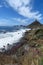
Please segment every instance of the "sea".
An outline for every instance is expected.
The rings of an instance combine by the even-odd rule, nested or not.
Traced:
[[[4,47],[4,45],[7,49],[7,44],[10,44],[11,45],[15,43],[19,42],[19,40],[23,37],[25,32],[26,32],[27,29],[23,27],[13,26],[15,27],[5,26],[0,26],[0,49]]]

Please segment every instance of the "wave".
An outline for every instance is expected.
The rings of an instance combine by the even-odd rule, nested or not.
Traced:
[[[26,31],[26,30],[30,30],[28,29],[22,29],[20,30],[19,30],[15,32],[8,32],[4,34],[5,33],[1,34],[0,35],[0,48],[3,48],[3,46],[7,46],[7,44],[11,44],[12,46],[13,43],[17,43],[20,39],[21,37],[22,39],[23,35]]]

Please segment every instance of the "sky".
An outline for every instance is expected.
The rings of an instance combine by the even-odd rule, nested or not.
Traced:
[[[27,25],[31,23],[36,19],[39,21],[41,22],[39,23],[43,23],[43,0],[0,0],[0,26],[7,26],[20,25]]]

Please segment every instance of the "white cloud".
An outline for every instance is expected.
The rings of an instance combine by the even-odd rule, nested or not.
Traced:
[[[10,21],[7,19],[0,19],[0,26],[4,26],[9,25],[8,22]]]
[[[4,7],[2,6],[4,5],[0,5],[0,8]]]
[[[30,3],[34,0],[6,0],[9,5],[19,13],[19,14],[31,19],[39,19],[40,20],[42,15],[39,13],[39,11],[34,12],[34,10],[32,13],[31,9],[32,11],[32,7]]]
[[[23,25],[27,24],[26,20],[27,21],[29,20],[27,19],[16,18],[10,18],[12,19],[7,18],[5,19],[0,19],[0,26],[8,26],[19,25],[20,22],[20,26],[22,23]]]
[[[6,18],[2,18],[4,19],[0,19],[0,26],[13,26],[13,24],[14,24],[12,19]]]
[[[6,1],[4,1],[3,3],[3,7],[4,6],[8,8],[8,5]]]
[[[0,3],[0,8],[4,7],[8,7],[8,5],[6,1],[4,0],[2,0]]]
[[[17,18],[12,18],[12,21],[16,21],[24,24],[27,24],[28,20],[29,22],[29,19],[25,19]],[[26,21],[27,21],[27,22],[26,22]]]
[[[27,5],[27,2],[29,5],[30,1],[31,0],[6,0],[10,5],[12,7],[15,9],[17,9],[23,6]]]

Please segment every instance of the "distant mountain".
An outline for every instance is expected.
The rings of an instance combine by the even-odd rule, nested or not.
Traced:
[[[18,28],[16,29],[26,28],[26,26],[22,25],[15,25],[12,27]]]
[[[41,27],[43,25],[37,20],[35,20],[35,21],[26,27],[30,28],[34,28]]]

